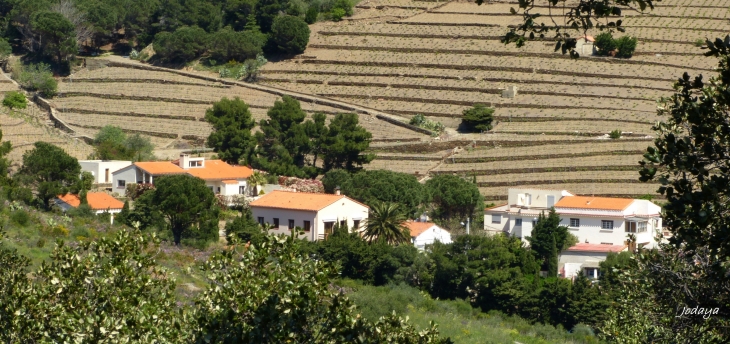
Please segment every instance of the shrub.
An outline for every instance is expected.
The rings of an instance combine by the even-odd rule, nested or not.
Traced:
[[[306,22],[299,17],[287,16],[279,16],[274,19],[271,30],[271,38],[278,48],[281,51],[288,54],[298,54],[303,52],[307,46],[310,34],[310,30]]]
[[[317,8],[314,4],[310,4],[306,12],[305,17],[305,22],[308,24],[313,24],[317,21],[319,12]]]
[[[4,98],[2,102],[3,106],[5,106],[11,109],[25,109],[27,105],[27,101],[25,96],[23,93],[16,91],[11,91],[6,93]]]
[[[28,212],[22,208],[11,213],[10,218],[12,222],[20,226],[24,227],[28,225],[30,220],[30,216]]]
[[[698,38],[698,39],[694,41],[694,45],[697,47],[701,47],[705,44],[705,40],[700,38]]]
[[[203,29],[196,26],[189,27],[184,25],[173,32],[160,32],[155,36],[154,47],[156,54],[162,60],[168,62],[185,62],[193,60],[203,53],[206,49],[206,43],[209,35]]]
[[[607,56],[612,51],[616,49],[616,43],[612,36],[611,32],[606,31],[601,33],[595,37],[595,45],[597,49],[597,55]]]
[[[629,36],[624,36],[619,38],[615,42],[616,47],[618,51],[615,57],[625,58],[631,58],[635,50],[638,42],[637,38]]]
[[[6,39],[2,38],[0,38],[0,60],[6,60],[12,53],[12,48],[11,46]]]
[[[463,127],[468,131],[474,132],[487,131],[492,129],[492,126],[494,109],[481,104],[476,104],[470,109],[464,110],[462,120]]]
[[[49,65],[44,63],[40,63],[36,64],[32,64],[21,67],[21,71],[19,77],[19,84],[28,90],[40,92],[43,97],[53,97],[57,92],[57,81],[53,78],[53,74]]]
[[[617,129],[610,132],[609,137],[612,139],[617,139],[621,138],[622,134],[622,131]]]
[[[340,21],[345,15],[345,10],[340,8],[335,8],[337,9],[333,9],[331,13],[331,17],[333,21]]]
[[[424,128],[433,131],[438,132],[442,132],[445,128],[443,124],[439,122],[430,120],[425,118],[422,114],[417,114],[410,120],[409,124]]]
[[[333,12],[338,9],[340,9],[344,12],[344,16],[352,16],[353,14],[353,3],[349,0],[335,0],[332,9]]]

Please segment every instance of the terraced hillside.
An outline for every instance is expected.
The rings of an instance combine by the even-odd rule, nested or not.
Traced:
[[[652,143],[651,125],[656,121],[656,98],[671,95],[673,81],[683,73],[712,75],[716,60],[704,57],[694,43],[700,38],[720,36],[730,30],[730,0],[663,0],[651,13],[643,14],[626,10],[622,19],[628,33],[640,39],[635,54],[631,59],[584,57],[574,60],[552,50],[554,42],[532,42],[523,48],[503,45],[498,39],[522,18],[509,12],[515,4],[492,2],[480,6],[464,1],[363,0],[357,7],[355,15],[345,22],[313,24],[309,47],[300,59],[266,64],[263,84],[359,104],[406,117],[422,114],[448,127],[439,144],[413,144],[378,148],[381,160],[374,163],[375,168],[390,168],[422,174],[449,173],[477,176],[481,189],[488,199],[505,198],[507,187],[516,185],[567,189],[582,194],[635,196],[655,192],[658,186],[637,183],[637,163],[646,147]],[[461,134],[456,132],[462,111],[478,103],[496,107],[496,126],[489,134]],[[501,90],[511,85],[518,86],[518,96],[512,99],[501,98]],[[609,141],[607,133],[617,129],[625,133],[621,139]]]
[[[118,64],[106,67],[101,63],[101,68],[84,70],[64,79],[59,84],[59,95],[50,101],[56,110],[57,116],[78,134],[93,137],[100,128],[106,125],[116,125],[128,132],[135,132],[148,135],[160,149],[182,140],[201,144],[210,133],[211,127],[204,119],[206,109],[223,97],[239,97],[248,104],[256,121],[265,117],[267,111],[280,96],[250,88],[241,83],[212,81],[204,78],[183,75],[162,69],[158,70],[146,70]],[[411,142],[429,138],[425,134],[394,125],[370,115],[361,114],[361,124],[373,133],[375,142]],[[302,108],[310,114],[318,112],[333,116],[337,113],[348,111],[308,102],[302,102]]]
[[[22,161],[23,154],[28,150],[33,148],[33,143],[40,141],[51,143],[60,147],[69,154],[79,159],[86,159],[94,149],[82,141],[60,130],[48,126],[46,122],[48,114],[30,101],[26,109],[11,111],[4,107],[0,108],[0,128],[3,134],[2,140],[11,142],[13,149],[7,156],[12,162],[12,166],[18,166]],[[0,72],[0,98],[4,96],[4,92],[20,90],[18,86],[11,81],[5,74]]]

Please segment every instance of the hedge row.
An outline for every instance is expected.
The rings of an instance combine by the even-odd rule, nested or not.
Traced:
[[[104,111],[106,110],[93,110],[73,108],[58,108],[57,110],[62,112],[69,112],[82,114],[103,115],[127,116],[132,117],[146,117],[151,118],[170,119],[179,120],[200,121],[204,121],[206,120],[202,117],[186,116],[153,114],[130,112]]]
[[[625,123],[648,124],[654,124],[654,122],[650,121],[627,120],[621,119],[600,119],[592,118],[570,117],[555,117],[543,116],[539,117],[535,116],[517,116],[513,117],[505,116],[493,116],[494,120],[509,122],[543,122],[566,121],[579,121],[594,120],[614,122]],[[405,115],[414,115],[421,114],[428,117],[461,118],[463,115],[460,113],[444,113],[428,112],[409,110],[392,110],[390,109],[385,111],[396,114]]]
[[[433,141],[420,143],[387,147],[377,147],[370,150],[375,152],[404,153],[432,153],[454,148],[470,146],[475,147],[489,147],[493,146],[508,147],[522,147],[547,145],[556,144],[590,144],[613,143],[617,141],[611,140],[580,139],[582,140],[542,140],[496,141],[458,140],[437,142]],[[621,142],[653,142],[653,139],[622,139]]]
[[[156,101],[165,102],[175,103],[196,104],[212,104],[212,101],[205,101],[188,99],[172,98],[161,97],[143,96],[115,95],[97,93],[89,92],[60,92],[57,96],[64,97],[92,97],[105,99],[122,100]]]
[[[483,175],[513,174],[536,173],[559,172],[577,172],[600,171],[637,171],[637,176],[638,174],[639,166],[634,164],[630,165],[620,165],[598,166],[574,166],[552,167],[542,168],[538,167],[532,168],[495,169],[474,169],[454,171],[431,171],[432,174],[444,174],[476,176]]]

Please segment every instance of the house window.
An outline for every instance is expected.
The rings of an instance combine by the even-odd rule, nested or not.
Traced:
[[[278,229],[280,224],[279,223],[279,218],[273,218],[273,224],[276,229]]]
[[[501,219],[501,215],[499,214],[493,214],[492,217],[492,223],[495,224],[500,224],[502,220]]]
[[[118,180],[118,184],[117,187],[120,188],[125,188],[126,186],[126,181],[124,180]]]
[[[332,234],[335,222],[324,222],[324,232],[325,236],[331,235]]]
[[[602,220],[601,223],[601,228],[607,230],[612,230],[614,227],[614,221],[610,220]]]
[[[636,227],[636,222],[629,222],[627,221],[625,225],[625,232],[630,233],[636,233],[637,228]]]
[[[293,229],[295,225],[294,226],[294,221],[293,219],[289,219],[288,222],[288,227],[289,229]]]
[[[219,187],[217,187],[217,191],[216,194],[220,194],[221,190],[221,188]]]
[[[358,229],[360,228],[360,220],[353,220],[353,228]]]
[[[202,160],[196,160],[194,161],[189,161],[189,167],[202,167]]]
[[[576,228],[580,227],[580,219],[575,218],[571,218],[570,221],[570,227]]]
[[[522,220],[521,218],[517,218],[516,220],[515,218],[515,226],[522,226]]]
[[[646,232],[647,230],[647,222],[638,222],[638,226],[637,231],[640,233]]]
[[[537,223],[537,221],[538,220],[534,219],[532,221],[532,226],[535,227]]]
[[[245,194],[246,188],[246,186],[239,186],[239,194]]]
[[[340,227],[342,228],[346,228],[347,222],[346,224],[346,220],[341,220],[340,223]]]
[[[304,231],[310,231],[311,229],[311,222],[309,221],[303,221],[303,227]]]
[[[257,219],[259,224],[263,226],[264,224],[264,217],[258,217]]]

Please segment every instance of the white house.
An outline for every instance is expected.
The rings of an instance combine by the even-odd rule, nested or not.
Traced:
[[[113,225],[114,216],[122,210],[124,203],[103,192],[89,192],[87,195],[87,203],[96,214],[100,214],[107,212],[111,214],[110,220]],[[63,195],[58,195],[54,202],[65,212],[72,208],[78,207],[81,203],[79,196],[74,194],[67,194]]]
[[[636,235],[636,244],[650,248],[657,246],[654,237],[661,232],[661,208],[648,200],[583,196],[576,196],[565,190],[515,189],[509,189],[508,204],[485,209],[485,230],[489,232],[504,232],[522,239],[527,242],[526,238],[530,235],[540,213],[547,212],[553,206],[561,218],[561,225],[567,226],[572,234],[582,243],[617,245],[625,245],[629,235]]]
[[[90,172],[94,177],[94,184],[112,184],[112,172],[119,170],[132,164],[132,161],[104,160],[80,160],[79,162],[82,171]]]
[[[188,174],[203,179],[208,187],[217,195],[228,196],[246,195],[247,179],[253,172],[250,168],[243,166],[232,166],[221,160],[207,160],[202,157],[193,158],[186,154],[181,154],[179,159],[174,161],[152,162],[137,162],[113,172],[113,190],[123,195],[126,194],[126,183],[148,183],[153,184],[156,177],[167,175],[182,174]]]
[[[608,253],[612,252],[616,253],[627,250],[628,246],[624,245],[592,244],[588,243],[579,243],[561,252],[558,261],[558,266],[561,276],[567,278],[573,278],[579,274],[583,274],[589,278],[596,279],[599,277],[600,262],[605,261],[607,257]]]
[[[437,241],[445,244],[449,244],[452,242],[451,238],[451,234],[434,223],[428,222],[422,222],[408,221],[405,225],[410,231],[411,240],[414,246],[420,250],[424,250],[426,245],[430,245]]]
[[[368,218],[369,208],[365,205],[340,194],[325,194],[283,191],[276,190],[262,196],[249,204],[254,217],[261,224],[268,224],[273,227],[269,232],[273,234],[290,234],[291,229],[298,227],[303,228],[304,234],[300,238],[313,241],[324,239],[332,233],[335,225],[345,226],[351,231],[359,231],[363,229],[363,221]]]

